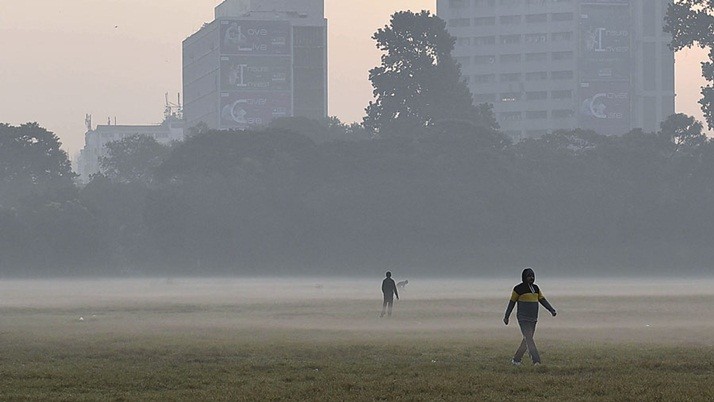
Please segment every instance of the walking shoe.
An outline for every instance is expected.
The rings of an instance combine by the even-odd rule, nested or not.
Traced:
[[[521,361],[517,361],[513,359],[512,358],[511,363],[512,365],[519,366],[521,365]]]
[[[542,364],[539,362],[534,362],[533,365],[535,366],[539,366]]]

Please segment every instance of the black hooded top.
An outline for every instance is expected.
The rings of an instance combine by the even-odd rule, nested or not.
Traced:
[[[522,273],[522,282],[514,287],[505,315],[508,318],[517,302],[517,316],[518,321],[537,321],[539,307],[539,303],[543,305],[547,310],[553,313],[554,309],[545,298],[537,285],[527,283],[527,276],[531,276],[535,277],[534,271],[530,268],[525,268]]]

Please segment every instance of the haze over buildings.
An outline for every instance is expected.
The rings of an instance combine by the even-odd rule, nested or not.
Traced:
[[[226,0],[215,8],[215,19],[183,42],[183,87],[185,99],[184,115],[188,128],[204,122],[209,128],[226,129],[243,129],[265,125],[275,118],[298,116],[319,119],[327,118],[327,21],[324,17],[324,0]]]
[[[144,124],[161,122],[165,92],[182,92],[181,42],[214,18],[214,8],[221,0],[135,0],[109,1],[83,0],[42,0],[32,1],[0,0],[0,47],[3,57],[0,73],[0,121],[15,125],[36,121],[59,136],[65,149],[74,157],[84,145],[85,114],[92,114],[96,122],[105,122],[108,116],[116,116],[119,124]],[[325,16],[330,22],[328,35],[329,75],[329,113],[346,122],[361,121],[366,104],[372,99],[372,89],[368,79],[368,70],[379,63],[380,54],[370,36],[388,21],[390,14],[398,10],[436,10],[436,0],[363,0],[356,2],[325,0]],[[703,119],[699,106],[700,88],[704,83],[699,64],[708,57],[705,49],[693,48],[676,52],[676,110]]]
[[[671,0],[437,0],[437,14],[447,22],[449,31],[457,38],[454,54],[470,87],[476,103],[491,103],[501,128],[514,139],[537,137],[558,129],[591,129],[603,134],[620,135],[637,128],[655,132],[662,121],[675,112],[674,101],[674,54],[667,46],[671,38],[663,32],[663,19]]]

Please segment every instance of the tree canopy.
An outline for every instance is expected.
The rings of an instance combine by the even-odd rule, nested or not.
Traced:
[[[475,107],[470,90],[461,76],[460,67],[451,54],[456,39],[447,32],[445,22],[427,11],[417,13],[402,11],[393,14],[389,24],[379,29],[373,36],[379,49],[385,53],[381,57],[381,65],[370,70],[369,78],[372,83],[375,100],[369,103],[363,123],[367,129],[383,137],[411,133],[440,121],[457,120],[467,120],[484,127],[494,127],[496,123],[488,106]]]
[[[5,124],[0,124],[0,205],[15,202],[30,193],[39,193],[64,188],[72,185],[72,181],[75,176],[71,169],[71,164],[67,155],[61,148],[61,143],[56,135],[35,123],[27,123],[20,126],[12,126]]]
[[[709,84],[701,88],[702,97],[699,102],[709,128],[714,128],[714,2],[710,0],[680,0],[669,5],[666,17],[664,31],[672,34],[671,48],[675,51],[694,46],[698,46],[709,50],[708,56],[709,60],[702,63],[702,75]]]
[[[100,157],[100,171],[111,180],[126,183],[150,183],[153,177],[154,171],[160,165],[169,152],[169,146],[158,143],[153,137],[136,134],[119,140],[110,142],[105,145],[107,152],[106,156]]]

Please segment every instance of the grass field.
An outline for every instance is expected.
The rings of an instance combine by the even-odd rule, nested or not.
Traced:
[[[390,319],[380,319],[379,281],[341,280],[172,280],[74,281],[2,281],[0,285],[0,400],[414,400],[714,400],[714,281],[587,281],[583,282],[543,281],[540,286],[559,313],[555,318],[543,313],[535,336],[544,362],[540,367],[509,365],[510,357],[520,341],[517,323],[505,327],[500,320],[513,284],[506,281],[410,281]]]

